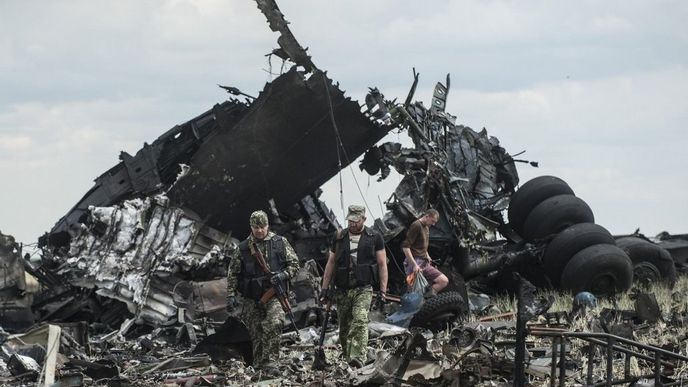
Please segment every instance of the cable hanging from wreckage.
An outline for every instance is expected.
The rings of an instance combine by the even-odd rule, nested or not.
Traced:
[[[384,180],[392,166],[404,177],[387,204],[390,211],[374,223],[384,234],[389,250],[393,252],[408,223],[429,206],[441,210],[443,220],[431,233],[431,247],[443,258],[445,269],[455,270],[466,279],[497,273],[541,268],[549,272],[543,277],[573,288],[589,285],[576,272],[587,269],[601,256],[616,265],[603,272],[602,291],[617,290],[615,281],[628,285],[633,275],[670,280],[676,276],[671,254],[637,234],[614,243],[594,221],[591,211],[562,180],[545,176],[531,180],[515,191],[519,181],[514,159],[483,129],[480,133],[455,123],[455,118],[445,111],[450,82],[436,84],[430,110],[419,102],[411,103],[420,76],[414,71],[414,82],[403,105],[388,100],[374,87],[366,97],[366,113],[319,70],[297,43],[273,2],[257,1],[275,31],[280,31],[280,48],[275,53],[296,63],[255,97],[228,86],[227,92],[248,97],[244,103],[232,98],[193,119],[171,129],[132,156],[122,151],[119,163],[97,178],[94,186],[40,242],[46,248],[46,266],[35,269],[27,267],[48,289],[36,297],[32,305],[38,321],[67,321],[87,316],[108,326],[120,326],[119,334],[125,335],[135,321],[157,327],[183,325],[191,342],[195,341],[194,329],[186,324],[199,318],[222,320],[227,314],[221,305],[223,249],[231,248],[245,227],[245,212],[260,208],[272,215],[276,231],[293,239],[295,248],[304,261],[321,258],[323,246],[338,224],[334,215],[318,198],[320,186],[363,154],[360,168]],[[312,317],[317,290],[308,285],[320,274],[312,262],[297,278],[296,320],[305,325]],[[410,134],[415,147],[409,150],[396,143],[375,144],[396,127]],[[318,165],[298,155],[311,155],[313,149],[321,150]],[[258,131],[270,141],[256,145],[248,141]],[[567,245],[566,254],[552,254],[552,245]],[[651,261],[636,258],[651,250],[657,257]],[[465,303],[463,282],[447,290],[460,292]],[[507,237],[507,241],[496,241],[496,231]],[[337,152],[330,152],[334,134]],[[501,215],[506,209],[509,213],[508,224]],[[179,164],[187,166],[185,173],[179,174]],[[283,146],[293,151],[283,157]]]
[[[374,225],[383,232],[392,257],[399,257],[398,240],[407,225],[426,207],[440,208],[443,220],[431,232],[431,250],[453,270],[467,279],[502,269],[539,265],[542,244],[513,232],[500,215],[510,206],[509,199],[518,183],[515,161],[494,138],[455,123],[455,117],[445,112],[450,80],[436,84],[430,110],[419,102],[411,103],[420,75],[414,71],[414,82],[403,105],[387,100],[374,87],[366,97],[367,113],[361,114],[359,105],[349,99],[313,63],[293,37],[275,3],[259,1],[259,7],[267,16],[272,29],[281,33],[277,54],[297,64],[265,87],[252,101],[240,102],[234,99],[217,105],[191,121],[174,127],[132,156],[122,151],[121,162],[96,179],[96,184],[40,241],[49,248],[58,264],[70,256],[89,261],[84,245],[92,252],[98,237],[111,236],[124,211],[104,211],[98,215],[90,208],[105,208],[133,198],[147,198],[132,207],[160,213],[161,222],[194,226],[180,227],[187,248],[169,256],[172,241],[141,249],[140,243],[149,243],[158,233],[150,224],[134,226],[133,243],[113,249],[148,270],[174,274],[190,280],[205,280],[219,274],[216,269],[205,270],[222,256],[211,248],[214,240],[223,249],[231,245],[231,236],[242,238],[247,213],[259,207],[272,215],[275,230],[292,239],[301,258],[322,260],[322,247],[339,225],[331,211],[318,199],[320,186],[364,153],[360,168],[385,179],[392,166],[404,177],[387,204],[389,212]],[[416,147],[406,150],[396,143],[375,144],[394,128],[406,128]],[[89,288],[99,276],[96,270],[88,276],[74,275]],[[551,231],[558,231],[572,222],[565,218]],[[317,164],[309,161],[314,149],[320,150]],[[129,288],[132,284],[119,278],[117,288]],[[269,140],[258,144],[248,141],[258,135]],[[136,308],[140,308],[142,295],[133,294]],[[334,131],[338,152],[330,152]],[[188,165],[186,173],[178,176],[179,164]],[[507,237],[507,241],[496,241],[496,230]],[[152,198],[163,189],[168,198]],[[243,92],[231,87],[224,87],[234,94]],[[181,210],[177,215],[165,208]],[[204,259],[207,254],[214,254],[214,259]],[[152,232],[148,240],[140,236]],[[404,276],[400,267],[397,276]]]

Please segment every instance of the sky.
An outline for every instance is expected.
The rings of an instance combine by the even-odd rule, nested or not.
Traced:
[[[650,237],[662,231],[688,234],[688,134],[688,1],[427,1],[324,1],[288,0],[279,4],[296,38],[307,49],[317,67],[326,70],[347,94],[361,103],[369,87],[378,87],[388,99],[404,99],[412,82],[412,67],[421,74],[416,97],[428,106],[434,84],[452,74],[447,111],[457,116],[457,122],[497,137],[508,152],[539,163],[539,168],[518,164],[522,183],[541,174],[562,177],[593,210],[596,222],[616,234],[630,234],[637,228]],[[167,130],[194,117],[228,97],[216,84],[231,85],[255,96],[280,70],[280,59],[269,63],[265,54],[277,47],[276,38],[253,1],[248,0],[66,1],[0,1],[0,230],[29,245],[72,207],[93,184],[92,180],[117,163],[120,150],[132,154]],[[322,198],[342,218],[341,204],[361,203],[364,194],[372,217],[381,217],[381,207],[400,179],[396,174],[381,183],[358,172],[356,163],[342,172],[344,195],[339,194],[339,176],[326,184]],[[406,141],[403,133],[390,135],[383,141]]]

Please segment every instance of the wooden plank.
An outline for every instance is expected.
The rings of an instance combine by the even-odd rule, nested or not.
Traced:
[[[55,381],[55,369],[57,357],[59,350],[61,331],[61,327],[56,325],[48,325],[48,338],[46,347],[47,351],[44,366],[45,374],[44,385],[47,386],[52,385]]]

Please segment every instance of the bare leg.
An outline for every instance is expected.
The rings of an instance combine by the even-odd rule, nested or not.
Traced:
[[[448,285],[448,278],[443,274],[438,277],[435,280],[432,286],[433,290],[437,293],[438,293]]]

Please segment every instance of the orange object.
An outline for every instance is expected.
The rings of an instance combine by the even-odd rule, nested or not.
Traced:
[[[415,272],[411,272],[406,278],[406,281],[409,287],[413,286],[413,284],[415,280]]]

